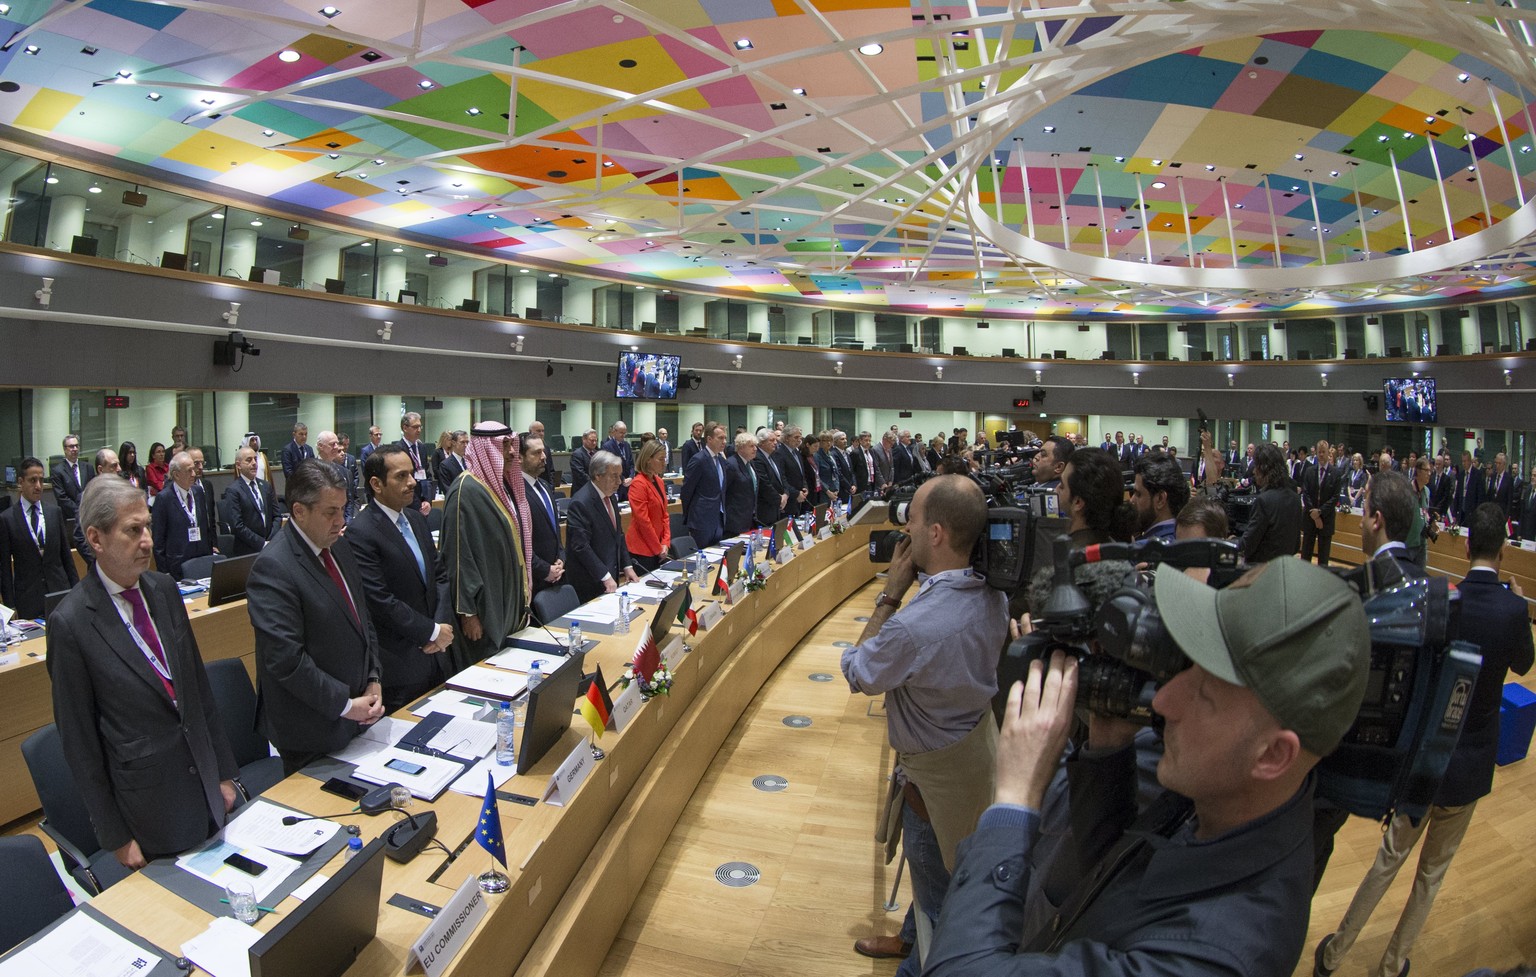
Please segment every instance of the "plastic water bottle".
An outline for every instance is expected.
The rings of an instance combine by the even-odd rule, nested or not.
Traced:
[[[630,612],[630,600],[628,594],[620,591],[618,599],[619,613],[615,629],[615,634],[628,634],[630,630],[629,616]]]
[[[544,675],[542,671],[541,664],[538,660],[534,660],[531,665],[527,681],[527,689],[530,694],[541,685],[544,679]]]
[[[515,749],[518,720],[510,702],[503,701],[498,711],[496,725],[497,736],[496,741],[496,762],[502,766],[512,766],[515,762]]]
[[[349,861],[363,851],[363,843],[359,837],[350,837],[344,855],[344,861]]]
[[[584,642],[583,640],[582,627],[579,621],[573,621],[570,624],[568,630],[568,638],[567,653],[571,655],[576,655],[581,654]]]

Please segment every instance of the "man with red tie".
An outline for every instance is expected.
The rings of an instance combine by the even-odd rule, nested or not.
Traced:
[[[334,465],[309,458],[296,467],[285,488],[291,519],[281,534],[260,552],[251,568],[247,585],[248,611],[253,628],[263,733],[282,755],[285,774],[292,774],[320,756],[343,748],[364,727],[383,717],[379,648],[355,557],[341,534],[345,525],[346,481]]]

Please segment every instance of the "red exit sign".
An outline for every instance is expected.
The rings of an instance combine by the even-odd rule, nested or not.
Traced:
[[[118,395],[109,395],[104,397],[104,409],[128,409],[130,401],[128,396]]]

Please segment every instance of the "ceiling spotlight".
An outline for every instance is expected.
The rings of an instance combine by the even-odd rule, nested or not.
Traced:
[[[337,16],[341,11],[337,7],[328,5],[320,8],[319,13],[328,19],[331,19]]]
[[[834,362],[833,370],[836,375],[842,375],[844,365],[843,361],[839,360]]]
[[[1463,72],[1458,74],[1457,79],[1460,83],[1465,83],[1469,80],[1470,76],[1468,73]]]
[[[99,185],[93,184],[88,188],[87,187],[89,193],[95,194],[99,194],[102,192],[102,188]]]
[[[1295,153],[1297,154],[1293,154],[1293,158],[1298,161],[1304,160],[1304,154],[1300,153]]]
[[[1126,161],[1126,157],[1122,156],[1115,156],[1113,160],[1117,163],[1123,163]]]
[[[1163,164],[1163,160],[1159,159],[1152,159],[1152,165],[1156,166],[1160,166]]]
[[[1384,134],[1377,136],[1379,142],[1384,143],[1388,141],[1389,137]]]
[[[1043,132],[1048,134],[1056,132],[1056,127],[1052,125],[1047,125],[1042,128]]]
[[[34,44],[28,44],[23,49],[24,53],[31,55],[35,55],[40,52],[40,48]]]
[[[418,82],[418,87],[423,90],[427,90],[434,87],[434,83],[429,79],[423,79]]]
[[[331,160],[339,159],[339,154],[331,153],[327,154],[328,158],[333,159]]]
[[[860,46],[857,51],[866,56],[875,56],[883,52],[883,45],[872,42]]]
[[[52,185],[52,184],[56,184],[59,182],[58,177],[50,176],[45,179],[45,183]]]
[[[274,131],[269,129],[262,130],[262,135],[266,137],[270,137],[276,134]]]
[[[602,166],[605,168],[609,168],[614,165],[613,161],[603,161]]]
[[[374,159],[373,161],[374,165],[379,166],[383,166],[386,162],[382,159]]]
[[[251,227],[258,227],[258,228],[263,226],[263,222],[259,220],[253,220],[249,222]]]
[[[302,56],[297,51],[290,49],[285,49],[279,53],[278,57],[281,62],[288,63],[298,62]]]
[[[806,89],[798,87],[792,89],[792,94],[799,96],[804,96],[806,93]]]
[[[1335,170],[1330,170],[1330,176],[1336,178],[1339,176],[1339,171]]]
[[[753,43],[748,39],[743,38],[735,40],[734,45],[735,49],[740,50],[749,50],[753,48]]]
[[[1155,181],[1151,184],[1151,188],[1156,189],[1161,189],[1166,188],[1167,184],[1163,181],[1159,180]]]
[[[1246,204],[1241,203],[1234,204],[1234,209],[1244,209]]]
[[[1527,154],[1531,152],[1531,147],[1528,145],[1522,145],[1519,151],[1523,154]]]
[[[151,92],[146,95],[147,99],[151,101],[157,101],[161,100],[162,96],[159,92]]]
[[[1207,172],[1211,172],[1215,170],[1215,166],[1210,164],[1206,164],[1205,168]]]
[[[127,69],[120,69],[116,74],[117,78],[121,80],[127,80],[131,79],[133,72]]]
[[[481,110],[477,107],[471,107],[466,110],[466,114],[472,116],[478,116],[482,114]]]
[[[9,4],[0,3],[0,15],[5,15],[10,13],[11,8]]]

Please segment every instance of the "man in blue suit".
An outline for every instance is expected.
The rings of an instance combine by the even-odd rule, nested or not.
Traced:
[[[1462,451],[1462,467],[1457,476],[1453,502],[1457,524],[1464,526],[1483,499],[1484,479],[1470,451]]]
[[[307,425],[297,422],[292,429],[292,441],[282,449],[281,458],[282,467],[285,475],[291,477],[295,468],[304,460],[315,457],[314,448],[307,443]]]
[[[216,553],[215,530],[207,508],[199,503],[193,490],[195,475],[192,459],[185,451],[174,456],[169,464],[169,483],[157,498],[152,511],[153,549],[156,569],[180,580],[183,564],[188,560]]]
[[[717,422],[709,422],[705,429],[705,450],[697,452],[693,455],[685,472],[681,495],[684,515],[690,534],[700,548],[714,545],[724,537],[724,503],[726,479],[723,453],[726,440],[726,429]]]
[[[634,477],[633,450],[627,439],[627,425],[622,421],[617,421],[610,427],[608,438],[602,443],[600,450],[609,452],[620,459],[622,467],[622,478],[620,488],[617,494],[620,499],[627,498],[627,489]]]

